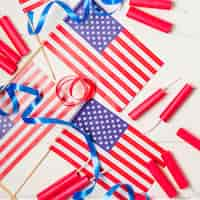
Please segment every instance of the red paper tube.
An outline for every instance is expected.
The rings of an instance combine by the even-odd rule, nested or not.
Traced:
[[[191,145],[198,150],[200,150],[200,139],[195,136],[187,130],[183,128],[180,128],[177,132],[177,136],[179,136],[181,138],[186,142]]]
[[[16,72],[17,68],[17,67],[12,61],[5,57],[1,55],[0,56],[0,68],[10,75],[14,74]]]
[[[135,195],[135,200],[147,200],[147,199],[146,195],[137,193],[135,193],[134,197]],[[150,200],[152,200],[151,198]]]
[[[14,63],[16,64],[20,61],[21,57],[11,48],[7,45],[4,41],[0,40],[0,52],[1,54],[6,56],[8,58]]]
[[[134,7],[130,7],[127,14],[128,17],[136,20],[153,28],[161,31],[167,33],[171,32],[173,27],[173,24],[167,21],[154,16],[144,12]]]
[[[162,154],[162,157],[169,171],[175,180],[178,185],[181,189],[185,189],[185,188],[189,187],[189,183],[182,170],[178,164],[172,153],[170,151],[166,151],[166,152]]]
[[[154,161],[150,161],[148,164],[148,168],[150,172],[155,179],[161,187],[163,190],[164,191],[165,191],[169,198],[173,198],[177,196],[177,192],[176,190],[170,181],[167,177],[157,165]]]
[[[129,5],[132,6],[143,7],[148,8],[163,9],[169,10],[172,9],[174,4],[173,5],[173,1],[169,0],[130,0]]]
[[[62,192],[67,188],[73,184],[77,182],[79,182],[80,178],[81,178],[79,174],[75,169],[74,171],[60,179],[45,189],[37,195],[37,199],[40,200],[48,200],[54,197]]]
[[[5,32],[13,44],[20,55],[23,56],[27,55],[30,51],[30,50],[28,46],[21,36],[8,16],[4,16],[0,18],[0,24],[2,28]]]
[[[165,90],[160,88],[161,89],[156,90],[152,95],[148,97],[140,104],[134,109],[129,113],[129,116],[134,120],[140,119],[138,118],[140,117],[151,108],[163,98],[167,94]]]
[[[162,121],[166,122],[171,119],[171,118],[174,114],[181,106],[186,100],[190,95],[192,92],[194,88],[189,84],[185,84],[185,85],[177,95],[169,104],[163,112],[161,113],[160,118]]]
[[[66,188],[66,190],[61,193],[53,198],[55,200],[65,200],[71,197],[74,193],[79,191],[86,187],[91,183],[89,178],[87,176],[83,176],[85,177],[82,177],[79,181],[74,184],[71,185],[71,187]]]

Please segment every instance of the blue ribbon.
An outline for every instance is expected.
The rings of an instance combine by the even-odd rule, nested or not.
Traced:
[[[95,181],[93,185],[88,189],[82,191],[81,194],[83,197],[83,199],[91,193],[94,189],[97,181],[101,174],[100,171],[100,163],[94,143],[92,142],[92,138],[85,133],[77,127],[74,123],[67,121],[61,120],[56,118],[36,117],[34,118],[30,117],[31,114],[41,102],[43,98],[37,90],[33,88],[26,86],[13,83],[11,83],[6,87],[4,92],[7,92],[12,104],[13,108],[12,112],[8,113],[0,109],[0,115],[4,116],[19,112],[20,107],[19,104],[18,100],[15,93],[18,91],[30,94],[34,96],[35,96],[35,98],[31,104],[26,108],[22,114],[22,119],[23,119],[25,123],[32,124],[54,124],[63,125],[74,128],[75,129],[82,133],[88,145],[91,157],[93,164]]]
[[[84,15],[81,17],[76,14],[64,1],[56,0],[54,1],[52,1],[46,5],[42,12],[37,25],[33,31],[34,17],[34,12],[32,11],[28,12],[28,16],[30,21],[28,23],[28,30],[29,34],[33,35],[36,34],[40,33],[46,21],[50,10],[54,5],[58,5],[60,7],[65,11],[69,18],[78,23],[80,23],[86,19],[88,18],[90,11],[90,7],[92,3],[90,2],[93,0],[85,0],[83,5]]]
[[[124,0],[101,0],[103,4],[104,3],[106,5],[115,5],[121,3],[122,5],[123,1]]]
[[[93,192],[94,189],[96,185],[97,181],[97,180],[95,177],[94,183],[88,188],[79,192],[77,192],[73,195],[73,199],[76,200],[84,200],[85,198],[86,197]]]
[[[35,28],[34,26],[34,15],[35,13],[32,11],[28,12],[28,16],[29,20],[28,25],[28,31],[30,35],[34,35],[40,33],[47,19],[49,13],[51,9],[54,5],[57,5],[63,9],[66,13],[70,19],[78,23],[80,23],[84,21],[89,17],[91,8],[96,14],[103,15],[95,8],[94,3],[95,3],[94,0],[84,0],[83,5],[83,16],[80,16],[75,13],[64,1],[59,0],[55,0],[53,1],[52,1],[45,6],[39,18],[38,24],[37,24]],[[124,0],[101,0],[102,2],[103,3],[107,5],[115,5],[120,3],[122,4]],[[114,12],[112,12],[108,14],[112,14]],[[33,31],[33,26],[34,28],[34,30]]]
[[[112,196],[116,191],[122,187],[125,187],[127,189],[129,200],[135,200],[135,196],[133,188],[130,184],[124,184],[120,183],[118,184],[117,184],[111,187],[110,190],[106,192],[103,198],[103,200],[110,200]],[[146,193],[146,200],[150,200],[150,198]]]

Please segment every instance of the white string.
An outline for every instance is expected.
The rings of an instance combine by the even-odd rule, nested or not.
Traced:
[[[152,125],[154,126],[149,129],[143,132],[147,133],[145,134],[150,133],[159,126],[162,121],[162,120],[159,119],[154,125]]]
[[[174,85],[179,81],[183,79],[180,77],[178,78],[177,79],[173,81],[168,83],[167,85],[162,88],[165,90],[166,90],[173,86]]]

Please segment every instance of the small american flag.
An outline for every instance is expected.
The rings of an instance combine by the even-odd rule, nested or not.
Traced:
[[[88,19],[82,23],[78,24],[70,19],[67,19],[56,26],[56,31],[49,34],[50,39],[45,42],[45,46],[54,54],[59,58],[70,68],[77,74],[87,76],[96,82],[97,86],[97,94],[102,100],[106,100],[110,105],[118,111],[122,111],[144,86],[163,64],[161,60],[146,47],[133,35],[111,16],[106,15],[106,12],[96,5],[96,6],[100,11],[102,15],[96,15],[95,13],[91,13]],[[82,7],[77,9],[77,13],[81,16],[82,12]]]
[[[10,119],[1,117],[0,120],[1,120],[0,127],[5,125],[2,121],[6,119],[7,128],[11,128],[9,131],[6,130],[6,134],[2,133],[4,129],[1,130],[0,149],[0,180],[10,173],[21,160],[44,138],[54,127],[54,125],[32,125],[24,123],[21,117],[23,110],[32,102],[34,97],[30,95],[21,92],[17,92],[17,96],[19,100],[20,104],[20,112],[9,116]],[[36,65],[31,65],[26,67],[14,81],[15,82],[33,87],[37,89],[44,94],[43,100],[38,106],[32,115],[33,116],[39,116],[54,117],[62,119],[66,116],[70,109],[62,105],[62,104],[56,96],[55,91],[54,84]],[[9,97],[3,93],[0,97],[0,105],[1,109],[6,110],[11,110],[12,108]],[[12,128],[10,124],[13,124]]]
[[[86,103],[72,120],[81,130],[91,135],[96,144],[97,149],[102,165],[105,169],[111,168],[113,170],[105,174],[105,178],[97,182],[106,190],[115,183],[123,182],[124,183],[129,183],[133,185],[136,191],[141,192],[147,192],[153,183],[153,179],[149,173],[147,167],[147,162],[152,159],[164,166],[163,162],[159,155],[165,151],[161,147],[110,111],[97,101],[93,99]],[[55,144],[51,146],[51,150],[62,158],[73,165],[74,167],[78,168],[87,160],[89,155],[87,146],[83,138],[80,133],[71,129],[63,131],[61,135],[56,140]],[[93,169],[90,167],[83,172],[91,174]],[[123,191],[115,194],[122,200]]]

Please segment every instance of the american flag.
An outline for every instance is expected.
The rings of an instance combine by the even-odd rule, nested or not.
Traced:
[[[147,192],[153,183],[153,179],[149,173],[147,167],[147,162],[152,159],[158,162],[161,166],[165,166],[160,156],[165,151],[161,147],[130,125],[106,108],[96,100],[92,99],[84,105],[72,120],[81,130],[91,135],[96,145],[103,168],[107,169],[109,168],[113,170],[105,174],[105,178],[98,181],[98,183],[106,190],[115,183],[123,182],[132,184],[135,190],[139,192]],[[50,149],[60,157],[77,168],[84,164],[88,159],[89,154],[88,152],[88,148],[82,135],[78,132],[71,129],[67,129],[62,132]],[[91,167],[84,169],[84,173],[91,175],[92,171]],[[116,194],[119,199],[123,199],[123,191],[116,193]]]
[[[10,115],[9,118],[0,117],[0,126],[4,127],[6,122],[7,127],[4,133],[2,128],[0,135],[0,181],[11,172],[34,147],[54,128],[54,125],[32,125],[24,123],[21,117],[23,110],[32,102],[35,97],[21,92],[17,92],[17,96],[19,100],[20,104],[20,113]],[[62,105],[62,104],[56,96],[55,91],[54,84],[36,65],[31,65],[26,67],[14,81],[20,84],[24,84],[35,88],[39,90],[44,96],[42,102],[38,106],[32,115],[33,116],[39,116],[54,117],[62,119],[66,116],[70,109]],[[4,110],[12,110],[12,106],[10,102],[9,98],[4,92],[0,97],[0,108]],[[8,132],[8,128],[10,129]]]
[[[96,6],[100,11],[102,15],[96,15],[93,11],[87,20],[80,24],[77,23],[69,19],[67,19],[56,26],[56,31],[49,33],[49,39],[44,43],[47,48],[60,59],[77,74],[87,76],[96,82],[97,86],[97,94],[101,99],[106,101],[114,108],[118,111],[122,111],[142,88],[143,88],[146,82],[159,70],[163,63],[159,58],[146,47],[132,34],[111,16],[106,15],[105,11],[96,5]],[[77,12],[81,17],[82,11],[82,7],[78,7]]]
[[[23,11],[26,13],[32,11],[33,11],[38,8],[42,6],[51,0],[19,0],[19,3],[23,5]]]

